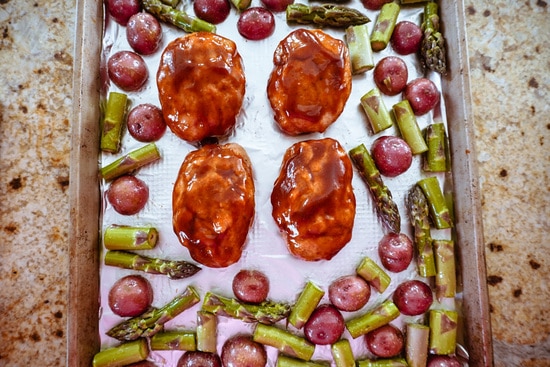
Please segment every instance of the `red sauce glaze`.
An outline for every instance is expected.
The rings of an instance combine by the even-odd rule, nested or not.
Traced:
[[[291,254],[306,261],[328,260],[337,254],[350,240],[354,221],[356,204],[351,182],[353,173],[351,163],[346,153],[336,140],[329,138],[304,141],[295,144],[286,151],[280,173],[274,185],[271,198],[273,208],[272,215],[284,236]]]
[[[178,137],[189,142],[197,142],[209,137],[224,136],[235,126],[237,115],[240,111],[244,97],[246,82],[241,57],[234,42],[221,36],[207,32],[197,32],[176,39],[167,46],[162,55],[157,75],[157,84],[159,92],[159,98],[165,120],[168,126]]]
[[[240,259],[248,232],[253,221],[255,210],[255,190],[251,164],[247,155],[242,147],[233,143],[223,145],[211,144],[189,153],[182,164],[173,191],[172,201],[173,209],[173,228],[181,243],[188,248],[192,258],[205,266],[216,268],[229,266]]]
[[[293,135],[314,132],[323,132],[335,121],[342,112],[351,92],[351,81],[352,75],[348,49],[342,41],[332,37],[320,30],[297,29],[280,42],[274,54],[274,67],[268,83],[267,91],[276,122],[282,130],[288,134]]]

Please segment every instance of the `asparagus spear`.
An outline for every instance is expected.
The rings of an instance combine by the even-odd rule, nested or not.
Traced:
[[[394,2],[384,3],[381,9],[378,17],[374,25],[370,40],[372,48],[372,50],[376,52],[384,50],[387,46],[389,42],[397,21],[400,10],[400,6]]]
[[[158,231],[152,227],[142,227],[120,226],[113,225],[108,227],[105,231],[103,240],[105,248],[109,250],[139,250],[152,249],[156,246],[158,238]]]
[[[409,323],[406,326],[406,359],[409,367],[425,367],[427,362],[429,337],[429,327],[421,324]]]
[[[173,25],[189,33],[202,31],[211,32],[216,32],[216,26],[210,23],[195,17],[188,15],[186,12],[178,10],[166,4],[159,0],[142,0],[143,9],[152,14],[162,21]]]
[[[355,367],[355,358],[352,350],[351,345],[348,339],[342,339],[334,343],[331,347],[331,351],[336,367]]]
[[[448,170],[446,137],[445,128],[443,123],[435,123],[426,127],[424,133],[424,137],[428,147],[428,150],[424,153],[422,169],[427,172],[444,172]]]
[[[102,167],[100,170],[100,176],[106,181],[111,181],[118,177],[136,170],[148,164],[158,160],[161,158],[157,147],[155,143],[150,143],[130,152],[114,161],[106,166]]]
[[[350,150],[349,154],[352,161],[358,169],[362,177],[366,183],[372,195],[379,217],[389,230],[396,233],[400,233],[400,216],[397,205],[393,200],[392,195],[389,189],[384,183],[380,173],[368,151],[364,144],[362,144]]]
[[[353,74],[360,74],[365,72],[374,68],[374,63],[370,39],[368,32],[368,25],[366,24],[357,25],[346,28],[345,33],[347,43],[349,51]]]
[[[451,213],[447,205],[438,180],[434,175],[420,180],[416,183],[422,190],[426,196],[430,212],[430,215],[434,224],[437,229],[442,229],[451,228],[453,224]]]
[[[289,316],[289,323],[298,329],[302,328],[309,318],[321,300],[325,293],[322,289],[309,280],[302,291]]]
[[[440,30],[440,20],[438,14],[438,4],[434,1],[430,1],[424,5],[424,14],[421,28],[423,32],[423,36],[420,53],[422,65],[426,69],[438,72],[443,75],[447,73],[446,62],[445,40]]]
[[[365,360],[361,360],[357,361],[357,367],[408,367],[408,365],[405,359],[401,358],[392,358],[390,359]]]
[[[389,285],[391,281],[390,277],[378,264],[368,257],[364,257],[356,270],[357,274],[366,280],[373,287],[380,293],[382,293],[386,290]]]
[[[434,309],[429,311],[429,321],[430,329],[429,348],[430,352],[434,354],[446,355],[454,353],[456,348],[458,314],[456,311],[446,310],[438,310]]]
[[[415,245],[417,252],[417,263],[419,276],[427,277],[434,276],[436,272],[429,219],[429,210],[427,200],[422,190],[418,185],[415,185],[409,192],[406,198],[406,205],[410,220],[413,226],[413,236]]]
[[[215,353],[217,345],[217,316],[212,313],[205,311],[201,310],[197,312],[197,321],[196,336],[197,350],[199,351]]]
[[[141,337],[151,337],[163,329],[163,324],[172,319],[199,302],[200,298],[198,294],[194,288],[189,286],[183,293],[175,297],[172,301],[160,308],[154,308],[139,316],[126,320],[107,331],[107,335],[116,339],[124,341],[128,341],[135,340]]]
[[[146,272],[152,274],[162,274],[171,279],[180,279],[189,277],[197,273],[201,268],[189,262],[185,261],[170,260],[148,257],[135,254],[130,252],[120,251],[108,251],[105,255],[105,265]]]
[[[253,334],[253,340],[259,343],[273,347],[277,349],[281,352],[289,356],[298,358],[308,362],[311,358],[315,350],[315,345],[311,343],[304,338],[287,331],[274,326],[262,324],[257,324]]]
[[[437,299],[440,301],[444,298],[451,298],[456,296],[456,271],[454,249],[454,242],[451,240],[435,240],[433,241],[436,264],[436,269],[437,273],[435,279],[436,290],[435,291]]]
[[[367,16],[356,10],[350,7],[331,4],[313,5],[309,5],[298,3],[287,5],[286,12],[286,19],[288,23],[309,24],[341,28],[346,28],[355,25],[365,24],[371,21]]]
[[[101,126],[100,150],[116,154],[120,149],[122,132],[127,104],[127,95],[124,93],[114,92],[110,92],[108,98]]]
[[[127,365],[145,360],[149,354],[149,350],[146,339],[141,339],[139,340],[123,343],[115,347],[103,350],[94,355],[92,363],[93,367],[112,367],[127,366]]]
[[[393,106],[393,110],[397,123],[399,129],[403,138],[411,148],[412,154],[419,154],[429,150],[424,140],[422,132],[419,127],[416,117],[408,100],[404,99]]]
[[[369,312],[346,321],[346,327],[350,334],[354,339],[382,326],[387,324],[398,317],[400,313],[396,305],[391,300],[387,300]]]
[[[196,334],[192,332],[186,331],[167,331],[163,332],[159,332],[154,335],[150,338],[150,346],[151,350],[174,350],[191,351],[195,351],[197,346],[196,341]]]
[[[385,104],[378,88],[374,88],[361,97],[360,102],[361,106],[362,106],[374,134],[376,134],[392,126],[393,122],[389,112]]]
[[[311,361],[306,361],[294,358],[293,358],[280,354],[277,358],[276,367],[329,367],[329,365],[324,363],[320,363]]]
[[[212,313],[216,315],[230,317],[240,319],[246,322],[257,322],[265,324],[273,324],[287,317],[290,312],[290,306],[286,304],[269,301],[265,301],[259,304],[251,304],[238,301],[237,299],[224,297],[207,291],[202,306],[202,310]]]
[[[167,5],[173,8],[175,8],[180,2],[180,0],[161,0],[163,4]]]

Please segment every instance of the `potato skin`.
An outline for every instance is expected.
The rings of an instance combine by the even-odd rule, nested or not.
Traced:
[[[213,144],[204,146],[188,154],[181,166],[174,186],[172,199],[173,211],[173,228],[180,241],[189,251],[192,258],[205,266],[214,268],[227,267],[240,259],[248,233],[253,221],[255,210],[255,189],[251,164],[246,151],[238,144],[230,143],[223,145]]]
[[[293,256],[308,261],[329,260],[334,256],[350,241],[354,222],[356,204],[351,182],[353,173],[350,159],[337,141],[330,138],[297,142],[286,151],[280,173],[274,185],[271,197],[273,217],[286,240],[289,251]]]

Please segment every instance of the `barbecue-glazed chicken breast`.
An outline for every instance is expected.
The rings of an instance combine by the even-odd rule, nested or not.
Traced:
[[[352,88],[352,74],[348,48],[344,42],[332,37],[321,30],[313,30],[299,29],[294,31],[281,41],[275,51],[273,60],[274,68],[268,81],[267,94],[274,113],[275,120],[281,130],[290,135],[296,135],[314,132],[324,132],[339,116],[343,110]]]
[[[188,154],[181,166],[174,186],[172,199],[173,213],[173,228],[181,243],[188,248],[192,258],[203,265],[214,268],[227,267],[240,259],[248,233],[253,221],[255,210],[255,189],[251,164],[248,155],[240,145],[233,143],[223,145],[213,144],[204,146]]]
[[[245,76],[241,57],[237,50],[236,44],[231,40],[209,32],[196,32],[176,39],[167,45],[162,55],[157,75],[157,82],[160,103],[162,108],[164,119],[172,132],[182,139],[189,142],[197,142],[209,137],[215,137],[227,135],[236,124],[236,117],[240,111],[245,93]]]
[[[349,157],[337,141],[330,138],[304,141],[292,145],[285,153],[281,169],[271,194],[272,215],[285,239],[290,253],[296,257],[309,261],[328,260],[334,256],[350,241],[354,222],[356,202],[352,187],[352,167]]]

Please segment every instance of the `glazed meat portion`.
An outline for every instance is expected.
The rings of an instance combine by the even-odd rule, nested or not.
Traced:
[[[189,251],[192,258],[203,265],[214,268],[227,267],[240,259],[249,229],[253,221],[255,210],[255,189],[251,163],[245,150],[238,144],[230,143],[223,145],[213,144],[204,146],[188,154],[181,166],[174,186],[172,199],[173,215],[173,228],[180,241]]]
[[[279,175],[275,182],[271,197],[272,215],[285,239],[290,253],[296,257],[309,261],[328,260],[334,256],[350,241],[355,215],[355,198],[352,188],[352,166],[347,154],[336,140],[329,138],[304,141],[292,145],[285,153]]]
[[[281,130],[290,135],[325,131],[338,117],[342,112],[351,92],[352,75],[348,49],[343,41],[334,38],[320,30],[299,29],[294,31],[281,41],[275,51],[273,60],[274,68],[268,81],[267,92],[270,103],[274,113],[274,118]]]
[[[209,32],[196,32],[176,39],[167,45],[162,55],[157,75],[157,82],[160,103],[162,108],[164,119],[172,132],[182,139],[189,142],[197,142],[209,137],[225,136],[235,125],[236,118],[241,108],[245,92],[245,77],[241,57],[237,50],[236,44],[231,40]]]

